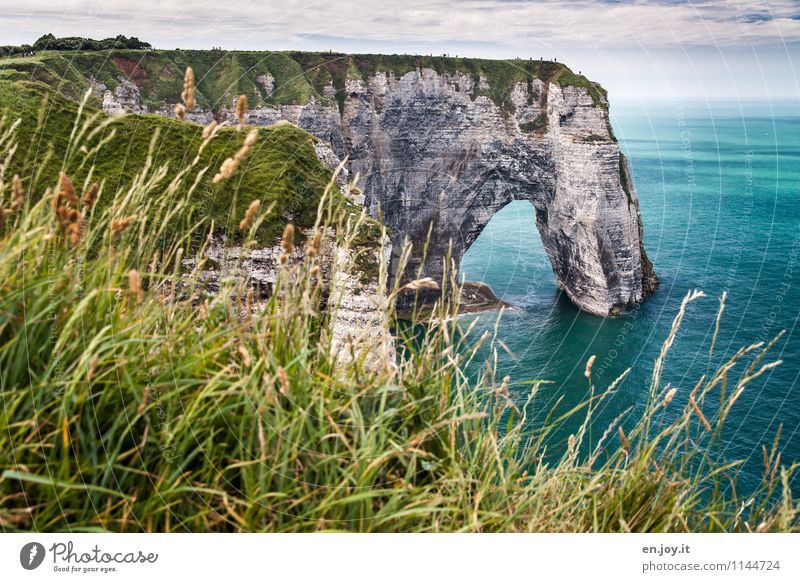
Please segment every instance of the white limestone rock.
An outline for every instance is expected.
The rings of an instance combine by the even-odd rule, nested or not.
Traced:
[[[349,175],[359,174],[364,203],[373,216],[382,215],[395,249],[391,264],[394,269],[404,241],[424,242],[431,222],[434,226],[423,274],[435,278],[441,277],[441,258],[452,242],[456,264],[496,212],[513,200],[530,200],[536,209],[536,223],[558,283],[577,307],[598,315],[616,314],[640,302],[658,283],[643,249],[639,205],[629,172],[610,129],[607,103],[594,99],[587,88],[531,80],[513,85],[506,105],[497,104],[487,95],[492,90],[486,77],[459,72],[444,75],[423,67],[400,76],[380,71],[365,79],[346,79],[342,110],[332,84],[324,89],[325,100],[312,98],[306,103],[255,106],[247,115],[247,123],[268,126],[282,119],[300,126],[331,146],[317,146],[318,157],[331,168],[331,160],[347,158]],[[135,106],[139,91],[122,84],[115,91],[115,111]],[[235,123],[234,105],[218,112],[218,120]],[[406,272],[415,273],[422,255],[416,254]],[[267,89],[268,79],[260,83]]]

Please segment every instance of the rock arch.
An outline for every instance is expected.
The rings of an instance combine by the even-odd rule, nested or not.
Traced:
[[[347,158],[350,174],[358,174],[370,213],[381,217],[390,231],[395,262],[406,239],[415,245],[410,273],[421,265],[424,276],[442,277],[441,259],[451,242],[457,263],[495,212],[512,200],[530,200],[536,208],[536,223],[559,285],[579,308],[598,315],[616,314],[637,303],[655,290],[659,282],[643,249],[639,205],[627,163],[612,132],[604,93],[592,84],[565,84],[533,78],[513,84],[500,104],[491,99],[492,88],[486,78],[459,73],[439,73],[426,67],[400,74],[378,70],[362,78],[345,80],[343,87],[326,86],[324,96],[327,102],[312,97],[307,104],[263,105],[248,113],[249,123],[268,124],[285,118],[329,143],[337,158]],[[431,240],[426,256],[421,250],[431,228]]]
[[[356,83],[349,91],[356,96],[345,103],[341,119],[344,148],[352,170],[360,174],[369,207],[376,216],[379,211],[390,230],[396,259],[405,240],[415,245],[410,272],[420,265],[426,277],[441,278],[442,259],[450,246],[457,264],[494,214],[512,200],[528,200],[535,206],[537,226],[558,283],[578,308],[599,315],[615,314],[641,301],[658,283],[643,248],[639,206],[628,166],[610,129],[607,106],[594,100],[585,88],[532,83],[540,101],[529,98],[530,85],[520,84],[515,91],[518,104],[513,114],[503,110],[487,97],[474,97],[460,90],[451,78],[428,69],[393,78],[386,76]],[[430,228],[431,237],[426,256],[421,252]]]

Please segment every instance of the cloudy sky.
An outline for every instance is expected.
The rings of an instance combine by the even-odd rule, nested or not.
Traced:
[[[0,44],[30,43],[44,33],[98,37],[121,35],[137,36],[159,48],[208,48],[274,50],[333,50],[351,52],[415,53],[489,57],[556,58],[604,85],[614,98],[638,99],[740,98],[798,99],[800,95],[800,0],[413,0],[330,0],[309,2],[284,0],[162,0],[158,2],[119,0],[4,0],[0,17]]]

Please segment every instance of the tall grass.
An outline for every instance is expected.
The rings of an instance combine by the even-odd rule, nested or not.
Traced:
[[[645,413],[626,435],[619,420],[592,443],[588,437],[594,411],[615,386],[594,386],[590,364],[585,371],[593,396],[569,413],[534,423],[529,414],[540,384],[533,384],[525,403],[512,398],[508,378],[498,379],[491,358],[476,379],[466,373],[483,345],[493,349],[499,339],[488,333],[478,339],[456,314],[458,297],[452,284],[442,289],[436,317],[429,319],[423,338],[399,330],[397,365],[365,366],[363,357],[344,360],[331,350],[330,322],[335,308],[319,276],[324,253],[307,252],[301,264],[285,260],[271,296],[253,312],[251,295],[234,280],[225,280],[215,296],[203,292],[201,264],[189,269],[182,260],[214,226],[200,221],[175,238],[169,224],[183,222],[198,176],[212,169],[191,165],[175,176],[148,163],[128,189],[108,192],[102,181],[91,197],[110,198],[106,213],[66,195],[64,178],[52,175],[46,192],[24,192],[24,204],[15,203],[32,176],[15,183],[5,170],[16,149],[14,126],[5,119],[0,130],[0,206],[6,209],[0,239],[0,523],[5,531],[471,531],[797,531],[799,508],[787,484],[793,467],[782,468],[776,446],[766,452],[763,485],[751,496],[739,498],[735,485],[736,462],[713,456],[727,414],[749,382],[778,362],[768,361],[768,346],[751,345],[699,381],[689,396],[661,384],[661,370],[686,311],[699,293],[686,296],[654,368]],[[316,228],[333,231],[341,248],[354,247],[363,218],[338,211],[329,190],[320,205]],[[584,419],[560,455],[548,454],[555,431],[568,419]],[[59,223],[58,200],[82,227],[76,238]],[[72,143],[62,171],[68,178],[74,164],[82,164],[80,143]],[[263,214],[255,205],[241,219],[250,237]],[[86,135],[97,121],[78,116],[73,136]],[[387,317],[393,321],[398,288],[386,293]],[[72,185],[77,197],[92,188],[88,181]],[[404,291],[429,288],[429,282],[420,282]],[[714,411],[706,399],[721,403]]]

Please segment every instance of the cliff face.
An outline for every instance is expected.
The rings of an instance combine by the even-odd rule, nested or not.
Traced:
[[[431,237],[422,272],[437,279],[442,273],[442,257],[451,246],[456,265],[495,213],[512,200],[529,200],[536,208],[536,223],[559,285],[579,308],[600,315],[615,314],[640,301],[659,284],[644,250],[638,202],[627,164],[610,129],[605,93],[596,85],[558,63],[375,55],[332,55],[316,53],[217,53],[169,52],[112,54],[102,69],[93,61],[72,60],[73,65],[96,71],[90,81],[106,112],[141,111],[170,116],[179,91],[155,76],[169,70],[180,85],[180,66],[192,65],[198,78],[198,107],[188,118],[202,124],[213,118],[234,123],[233,100],[243,90],[254,106],[248,114],[249,124],[266,125],[287,119],[329,143],[336,157],[347,157],[350,173],[359,173],[367,207],[389,227],[395,254],[394,267],[406,238],[416,246],[407,274],[423,262],[422,248],[431,228]],[[239,76],[230,83],[222,82],[233,72]]]
[[[560,286],[579,308],[601,316],[643,300],[643,278],[638,203],[633,189],[626,193],[622,184],[619,148],[610,132],[606,106],[594,102],[587,89],[537,81],[517,84],[512,92],[513,112],[504,111],[487,96],[472,97],[471,93],[485,81],[477,78],[441,76],[427,69],[397,77],[381,75],[350,84],[341,120],[345,149],[353,171],[361,173],[371,210],[381,208],[397,249],[406,236],[413,242],[424,241],[430,225],[434,225],[424,273],[435,278],[441,275],[442,258],[452,240],[452,255],[457,264],[497,210],[514,200],[530,200],[536,209],[536,224]]]
[[[394,365],[396,354],[394,339],[390,332],[388,317],[386,285],[374,277],[366,278],[358,269],[353,250],[336,245],[334,233],[329,231],[323,242],[319,263],[323,305],[330,308],[331,317],[329,329],[332,354],[341,365],[356,359],[363,361],[363,370],[385,371]],[[281,269],[279,259],[284,251],[280,245],[250,249],[231,243],[222,236],[210,239],[202,255],[184,259],[183,265],[191,269],[202,259],[207,266],[202,272],[200,281],[205,291],[216,294],[225,280],[244,290],[251,289],[254,293],[253,312],[257,313],[262,303],[272,295]],[[296,248],[288,257],[286,271],[292,279],[305,258],[305,248]],[[376,246],[374,260],[385,261],[380,248]],[[388,241],[383,241],[385,249],[390,252]],[[310,230],[303,234],[309,238],[314,232]],[[245,309],[243,300],[240,309]]]
[[[270,123],[284,118],[328,141],[338,156],[348,158],[351,173],[359,173],[371,214],[382,213],[397,254],[407,238],[417,247],[408,272],[414,274],[423,257],[422,246],[433,225],[423,273],[436,279],[442,275],[442,258],[452,243],[452,256],[457,264],[494,214],[512,200],[529,200],[536,208],[536,223],[559,285],[579,308],[598,315],[614,314],[642,300],[658,283],[643,249],[639,205],[627,165],[610,130],[607,105],[586,87],[560,85],[535,79],[515,84],[510,94],[511,108],[504,108],[482,93],[491,89],[484,77],[440,74],[427,68],[400,75],[378,72],[369,78],[347,81],[343,106],[325,105],[313,98],[305,105],[262,106],[249,113],[250,123]],[[233,113],[223,107],[219,116],[233,122]]]

